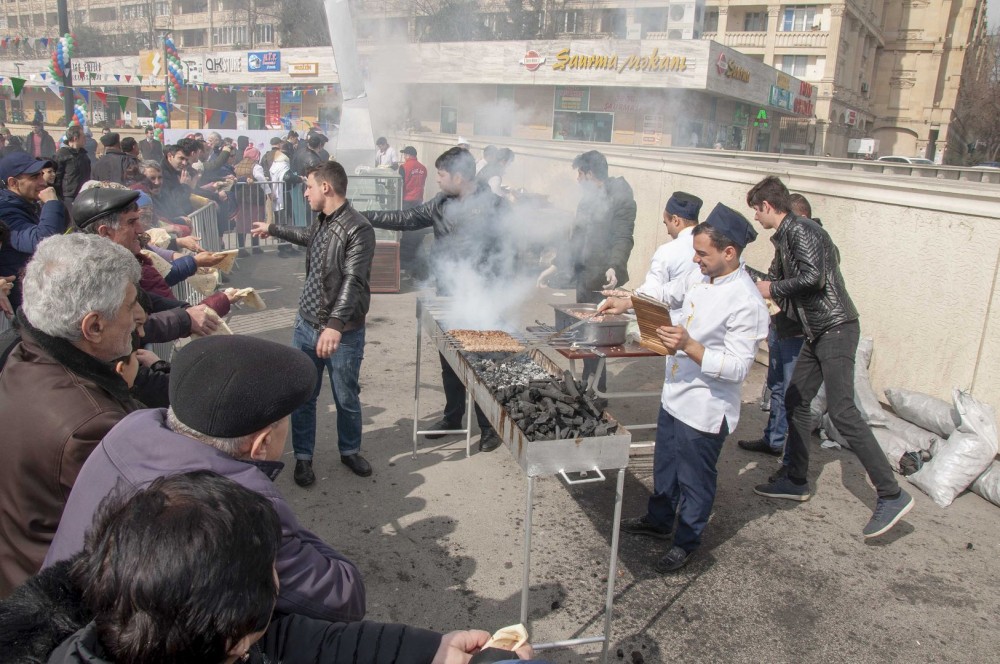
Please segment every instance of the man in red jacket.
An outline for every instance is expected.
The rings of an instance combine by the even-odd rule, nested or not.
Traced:
[[[417,153],[414,147],[408,146],[403,148],[401,152],[404,156],[404,162],[400,167],[400,173],[404,181],[404,187],[402,203],[403,210],[415,207],[423,202],[425,183],[427,175],[427,168],[416,159]]]

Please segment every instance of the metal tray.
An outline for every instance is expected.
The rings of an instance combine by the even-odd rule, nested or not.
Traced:
[[[563,339],[583,345],[608,346],[622,345],[626,339],[626,330],[630,319],[621,315],[607,315],[603,321],[589,321],[569,332]],[[597,304],[551,304],[555,313],[555,330],[560,330],[580,322],[581,318],[573,313],[589,315],[596,311]]]

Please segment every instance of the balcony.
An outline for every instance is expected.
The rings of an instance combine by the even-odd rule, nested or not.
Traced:
[[[727,32],[723,34],[713,33],[703,33],[702,39],[710,39],[718,42],[726,46],[737,49],[761,49],[765,48],[768,33],[764,32]]]
[[[775,48],[826,48],[829,32],[813,31],[806,32],[776,32]]]

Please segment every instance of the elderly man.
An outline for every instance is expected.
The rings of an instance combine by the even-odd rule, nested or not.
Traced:
[[[42,170],[53,162],[37,160],[22,152],[15,152],[0,160],[0,180],[7,188],[0,190],[0,217],[10,230],[9,240],[0,247],[0,277],[16,277],[21,273],[40,242],[48,237],[65,232],[67,226],[66,209],[58,199],[55,189],[45,183]],[[11,305],[16,308],[21,304],[21,288],[16,280],[9,296]]]
[[[143,410],[127,417],[106,436],[85,465],[68,500],[65,515],[46,560],[47,565],[66,559],[83,549],[85,533],[102,499],[118,486],[141,489],[158,478],[196,470],[212,470],[267,498],[279,514],[282,538],[275,566],[280,583],[277,611],[330,620],[360,620],[365,612],[365,587],[356,566],[300,524],[272,480],[281,471],[291,412],[311,399],[316,385],[313,362],[301,351],[271,342],[242,335],[197,339],[179,351],[172,362],[170,385],[170,409]]]
[[[4,597],[38,570],[61,519],[66,499],[86,458],[112,427],[140,405],[129,396],[129,384],[115,371],[113,362],[132,353],[132,334],[146,319],[138,300],[139,265],[126,249],[96,236],[74,234],[51,237],[40,243],[24,277],[24,305],[18,313],[22,340],[13,350],[0,376],[0,419],[4,424],[4,463],[0,465],[0,597]]]
[[[681,569],[701,544],[701,535],[709,519],[715,499],[717,475],[716,465],[726,436],[738,426],[741,404],[740,389],[753,362],[757,343],[767,335],[768,311],[750,276],[741,266],[741,256],[745,246],[756,238],[756,233],[740,213],[720,204],[693,231],[694,262],[701,268],[669,282],[662,282],[652,296],[682,313],[674,325],[657,328],[657,334],[664,345],[676,354],[668,356],[654,454],[654,491],[648,501],[647,514],[621,521],[622,531],[673,541],[672,546],[654,567],[663,574]],[[631,306],[631,298],[610,298],[601,309],[619,314]]]
[[[307,247],[306,276],[293,335],[293,346],[307,354],[313,363],[314,391],[310,400],[297,409],[292,418],[293,441],[296,463],[294,478],[298,486],[309,486],[316,481],[312,465],[316,434],[316,401],[321,388],[324,368],[328,371],[337,412],[338,447],[342,463],[358,476],[367,477],[373,472],[370,464],[360,453],[362,438],[362,415],[359,378],[365,343],[366,317],[370,304],[370,277],[375,248],[375,233],[369,221],[353,208],[346,198],[348,178],[342,165],[332,160],[311,171],[307,178],[305,196],[313,212],[320,213],[309,229],[301,229],[258,222],[253,223],[254,235],[265,238],[271,235]]]
[[[134,190],[95,187],[82,192],[76,199],[73,209],[74,222],[80,230],[104,237],[128,250],[140,264],[144,262],[139,238],[144,230],[137,201],[141,193]],[[230,302],[224,293],[214,293],[198,305],[189,307],[186,303],[146,291],[145,295],[150,299],[151,313],[144,325],[145,341],[149,343],[163,343],[186,337],[192,334],[210,334],[218,328],[218,320],[207,313],[210,308],[220,316],[228,315]],[[188,272],[192,274],[196,266],[211,266],[221,261],[212,254],[203,251],[194,257],[193,264],[188,267]]]

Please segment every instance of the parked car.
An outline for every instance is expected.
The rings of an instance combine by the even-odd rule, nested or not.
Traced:
[[[984,163],[977,164],[975,167],[976,168],[1000,169],[1000,162],[982,162]]]
[[[929,165],[931,166],[935,165],[933,161],[925,158],[919,158],[900,156],[885,156],[877,158],[878,163],[879,162],[900,163],[914,165]]]

